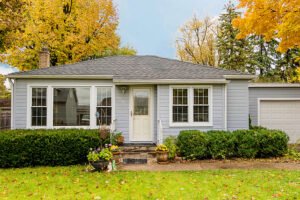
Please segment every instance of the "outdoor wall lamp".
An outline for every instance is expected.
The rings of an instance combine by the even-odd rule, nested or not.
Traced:
[[[128,87],[126,86],[120,86],[120,89],[123,94],[125,94],[128,89]]]

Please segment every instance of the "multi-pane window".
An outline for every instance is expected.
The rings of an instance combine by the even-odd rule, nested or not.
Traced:
[[[54,88],[53,93],[53,126],[90,126],[90,87],[75,87],[73,88]]]
[[[34,126],[46,126],[47,124],[47,88],[32,88],[32,92],[31,111],[31,125]]]
[[[172,108],[173,112],[172,117],[173,115],[173,122],[188,122],[188,89],[183,89],[179,88],[177,89],[173,89],[173,103]]]
[[[208,93],[208,89],[204,89],[196,88],[192,91],[194,91],[193,104],[193,121],[196,122],[208,122],[209,120],[209,110]]]
[[[98,87],[97,90],[97,118],[97,125],[109,125],[111,124],[112,116],[112,112],[111,91],[111,87]]]
[[[210,107],[210,96],[209,87],[198,87],[189,86],[185,87],[172,87],[172,109],[171,107],[172,123],[175,125],[182,124],[191,125],[193,124],[198,125],[203,124],[207,125],[210,121],[211,110]]]

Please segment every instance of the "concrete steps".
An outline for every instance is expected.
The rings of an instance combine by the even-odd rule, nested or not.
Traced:
[[[128,145],[122,146],[120,148],[121,152],[119,156],[120,156],[120,162],[123,164],[145,164],[154,161],[156,158],[156,154],[155,150],[156,146],[152,144],[143,145],[139,145],[135,144],[136,145],[130,145],[126,144]]]

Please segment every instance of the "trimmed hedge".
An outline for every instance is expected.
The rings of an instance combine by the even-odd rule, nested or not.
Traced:
[[[181,131],[178,137],[177,142],[178,147],[181,155],[191,159],[199,158],[198,159],[204,158],[206,157],[208,152],[207,149],[208,140],[206,135],[204,133],[197,130],[184,130],[186,131]]]
[[[0,136],[0,167],[4,168],[9,167],[18,167],[37,166],[42,165],[46,166],[67,165],[80,164],[87,161],[86,157],[90,149],[99,146],[98,130],[70,129],[65,129],[47,130],[39,129],[37,130],[13,130],[1,131]]]
[[[232,133],[231,132],[223,131],[209,131],[207,132],[208,144],[208,154],[214,159],[223,159],[233,157],[235,156],[235,138],[234,138]]]
[[[189,158],[196,158],[201,159],[210,157],[215,159],[235,157],[244,158],[257,158],[278,157],[283,155],[287,152],[288,146],[288,142],[289,138],[284,132],[277,130],[270,130],[263,128],[258,127],[252,130],[237,130],[232,132],[228,131],[209,131],[205,133],[197,130],[181,131],[178,137],[177,143],[180,155]]]

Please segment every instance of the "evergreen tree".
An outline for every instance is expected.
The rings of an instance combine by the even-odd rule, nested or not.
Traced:
[[[279,44],[277,40],[273,39],[267,42],[266,42],[262,36],[253,35],[249,37],[249,42],[253,47],[253,51],[249,57],[253,66],[255,70],[259,75],[258,81],[269,82],[296,82],[298,78],[294,79],[297,75],[296,69],[299,67],[299,62],[296,61],[296,58],[299,57],[300,53],[299,49],[291,49],[284,53],[277,51]]]
[[[254,70],[249,60],[249,56],[252,49],[251,44],[250,46],[247,39],[236,39],[236,37],[239,32],[239,30],[233,27],[232,24],[233,19],[240,15],[236,10],[234,6],[231,2],[225,6],[226,13],[220,15],[219,21],[217,46],[218,50],[219,57],[220,67],[227,69],[233,70],[246,71],[253,73]]]

